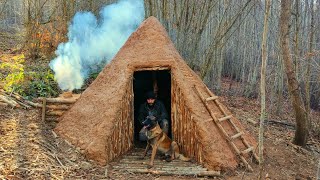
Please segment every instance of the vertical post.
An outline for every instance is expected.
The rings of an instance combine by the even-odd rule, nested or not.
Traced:
[[[42,120],[44,123],[45,119],[46,105],[46,99],[47,98],[43,97],[42,108]]]
[[[320,158],[319,160],[317,172],[317,180],[320,180]]]
[[[271,4],[271,0],[266,0],[264,20],[264,26],[262,38],[262,46],[261,50],[262,54],[261,73],[261,81],[260,85],[261,97],[261,114],[260,118],[259,139],[259,179],[263,179],[263,170],[264,164],[263,153],[264,145],[263,141],[264,135],[264,122],[266,118],[266,107],[265,103],[266,93],[266,75],[267,55],[267,43],[268,23],[268,19],[270,11]]]
[[[156,71],[152,71],[153,86],[153,91],[158,99],[158,88],[157,77],[157,73],[156,75],[157,72]]]

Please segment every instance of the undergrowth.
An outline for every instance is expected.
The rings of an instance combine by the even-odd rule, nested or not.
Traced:
[[[29,99],[37,97],[54,97],[58,95],[60,91],[54,79],[54,74],[49,68],[47,64],[43,65],[43,63],[35,63],[34,67],[27,65],[26,60],[24,54],[13,55],[0,55],[0,70],[1,74],[0,79],[1,85],[4,90],[8,92],[15,92]]]

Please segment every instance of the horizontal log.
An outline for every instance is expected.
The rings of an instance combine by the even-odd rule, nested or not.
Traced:
[[[150,71],[163,70],[167,70],[171,68],[167,66],[150,67],[138,66],[140,67],[134,67],[136,68],[135,71]]]
[[[25,102],[30,105],[34,107],[41,108],[42,108],[42,104],[36,103],[35,103],[31,101],[26,100]]]
[[[20,105],[9,97],[5,95],[0,95],[0,100],[1,100],[6,103],[10,105],[12,107],[20,107]]]
[[[60,110],[57,110],[53,111],[48,111],[47,110],[46,115],[53,116],[62,116],[65,111]]]
[[[22,99],[21,96],[16,96],[15,94],[17,93],[9,93],[5,91],[2,89],[0,89],[0,94],[1,94],[5,96],[11,97],[12,99],[12,97],[18,100]]]
[[[47,109],[58,110],[67,110],[71,107],[67,105],[60,104],[58,105],[47,105],[46,107]]]
[[[71,104],[75,103],[80,96],[79,97],[67,98],[69,99],[59,97],[57,98],[46,98],[47,102],[50,103],[62,103]],[[42,102],[43,98],[44,97],[38,97],[40,98],[36,98],[36,101]]]
[[[181,161],[171,162],[173,161],[169,162],[157,160],[156,159],[154,163],[155,165],[164,166],[173,166],[190,167],[202,167],[200,166],[192,166],[192,164],[183,162]],[[140,161],[130,160],[132,161],[128,160],[120,160],[120,163],[127,164],[129,164],[133,166],[138,165],[144,165],[148,163],[150,159],[145,160],[147,161],[142,161],[138,162]]]
[[[26,108],[26,109],[30,109],[32,107],[23,102],[17,101],[16,101],[18,104]]]
[[[59,121],[59,118],[56,116],[48,116],[46,113],[46,120],[45,118],[46,121],[57,122]]]
[[[27,109],[31,108],[31,106],[30,106],[26,104],[25,105],[24,98],[18,94],[14,93],[10,93],[6,92],[3,90],[1,90],[0,93],[4,96],[24,107]],[[19,105],[18,107],[20,107]]]
[[[154,169],[162,170],[166,169],[171,170],[189,170],[206,171],[207,169],[208,168],[198,167],[190,167],[175,165],[169,165],[169,164],[165,166],[163,165],[154,165]],[[122,169],[120,168],[124,169],[128,168],[129,169],[133,169],[146,168],[147,166],[147,164],[138,164],[134,165],[130,164],[122,164],[121,162],[121,164],[114,166],[112,166],[113,168]]]
[[[221,173],[218,171],[193,171],[195,172],[189,171],[165,171],[161,170],[143,169],[125,169],[122,171],[126,171],[134,173],[142,173],[160,175],[181,175],[204,176],[221,176]]]
[[[48,109],[55,110],[66,110],[70,109],[70,106],[62,104],[58,104],[56,105],[46,105],[47,110]],[[41,108],[42,108],[42,104],[38,103],[35,103],[31,101],[25,101],[26,103],[34,107]]]
[[[0,102],[0,106],[8,106],[8,104],[4,102]]]
[[[271,120],[267,120],[264,122],[269,123],[278,124],[287,126],[291,127],[295,127],[295,124],[288,122],[283,121]]]
[[[202,176],[221,176],[221,175],[220,171],[204,171],[202,172],[198,172],[200,173],[196,175],[199,176],[201,177]]]

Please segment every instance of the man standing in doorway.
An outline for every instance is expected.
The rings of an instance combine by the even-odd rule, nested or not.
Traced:
[[[161,101],[157,100],[155,95],[154,92],[150,91],[151,92],[147,92],[146,97],[146,102],[145,102],[140,106],[138,119],[141,124],[146,118],[150,118],[152,120],[157,120],[160,126],[164,133],[168,134],[169,128],[168,115],[164,105]],[[146,133],[146,129],[144,128],[143,127],[139,133],[139,138],[142,142],[147,140]]]

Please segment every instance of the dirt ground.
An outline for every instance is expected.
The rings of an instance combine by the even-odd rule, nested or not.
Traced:
[[[41,121],[40,110],[34,109],[30,110],[18,109],[14,109],[0,106],[0,179],[211,179],[207,177],[200,178],[181,176],[164,176],[145,174],[134,174],[116,171],[112,169],[112,165],[100,166],[94,162],[86,160],[79,150],[57,136],[52,130],[55,126],[56,122],[52,120],[44,122]],[[289,144],[294,135],[294,128],[291,126],[270,122],[265,125],[265,160],[264,177],[272,179],[316,179],[320,153],[320,140],[313,136],[310,139],[306,150]],[[258,100],[253,100],[237,97],[221,96],[221,101],[227,105],[230,109],[240,120],[244,125],[248,131],[258,138],[258,133],[259,123],[255,124],[246,120],[248,119],[258,121],[259,117],[259,111]],[[221,177],[214,177],[217,179],[257,179],[259,170],[257,165],[253,165],[254,172],[250,173],[240,169],[234,172],[223,172]],[[320,119],[320,112],[313,112],[312,117]],[[293,123],[290,115],[288,119],[281,119],[286,122]]]

